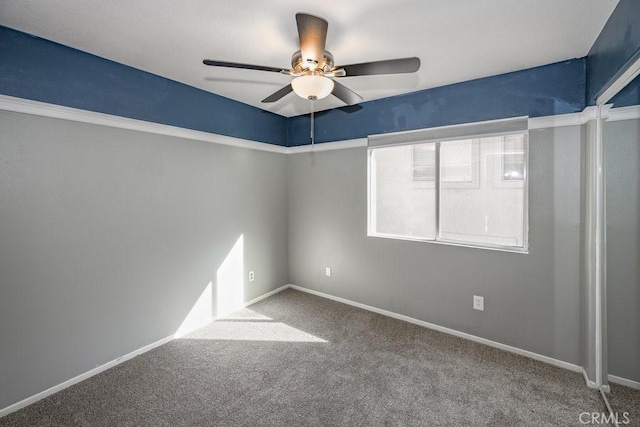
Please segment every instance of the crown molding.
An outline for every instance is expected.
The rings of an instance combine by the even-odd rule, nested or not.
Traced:
[[[636,55],[637,57],[627,68],[622,74],[618,76],[614,82],[600,95],[596,99],[597,104],[603,104],[608,102],[631,82],[640,74],[640,55]]]
[[[610,109],[608,113],[607,122],[621,121],[625,120],[640,119],[640,105],[636,105],[632,106],[615,108]]]
[[[211,143],[282,154],[294,154],[312,152],[319,152],[352,148],[367,147],[368,143],[367,138],[363,138],[290,147],[281,146],[233,137],[128,118],[36,101],[4,95],[0,95],[0,110],[35,115],[84,123],[176,137]],[[582,125],[597,118],[597,106],[591,106],[578,113],[529,118],[529,129],[532,130],[568,126]],[[608,122],[636,119],[640,119],[640,106],[613,108],[611,104],[603,105],[602,116]]]
[[[597,107],[593,106],[585,108],[582,112],[567,114],[529,118],[529,130],[544,129],[549,128],[569,126],[582,125],[591,120],[595,120],[597,117]]]
[[[287,154],[294,154],[310,152],[317,152],[334,150],[363,147],[367,147],[368,143],[367,138],[358,138],[360,139],[355,139],[331,142],[322,143],[311,145],[304,145],[287,148]]]
[[[287,147],[205,132],[140,120],[128,118],[47,103],[4,95],[0,95],[0,110],[22,113],[46,117],[104,126],[176,137],[236,147],[286,154]]]

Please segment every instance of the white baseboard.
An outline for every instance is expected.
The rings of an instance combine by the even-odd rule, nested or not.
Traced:
[[[640,390],[640,382],[620,377],[613,375],[608,375],[608,378],[609,382],[625,386],[633,389]]]
[[[174,334],[140,348],[97,367],[61,383],[20,401],[0,410],[0,418],[25,407],[42,399],[100,373],[135,357],[167,343],[179,337]],[[290,286],[288,284],[283,286],[251,300],[243,304],[243,307],[247,307],[284,290]],[[212,321],[218,320],[214,317]]]
[[[582,373],[586,384],[588,388],[594,389],[597,390],[599,389],[598,385],[593,381],[589,379],[585,369],[582,369]],[[610,393],[610,389],[608,385],[604,386],[602,386],[602,390],[606,393]]]
[[[91,377],[130,359],[169,342],[173,339],[173,335],[167,337],[145,346],[118,358],[97,367],[57,385],[43,391],[20,401],[5,408],[0,410],[0,418],[25,407],[42,399]]]
[[[609,374],[607,378],[609,383],[613,383],[625,386],[633,389],[640,390],[640,382],[632,380]],[[590,380],[587,375],[583,369],[583,374],[586,383],[589,388],[597,389],[598,388],[595,382]],[[609,394],[610,390],[610,386],[606,385],[608,386],[603,386],[603,391]]]
[[[280,287],[265,294],[251,300],[245,303],[244,302],[244,307],[247,307],[267,298],[284,290],[290,288],[288,287],[292,286],[287,284]]]
[[[294,285],[287,284],[243,304],[243,306],[247,307],[289,288],[315,295],[407,322],[483,344],[576,372],[582,371],[588,387],[597,389],[595,383],[589,380],[584,369],[576,365],[518,348],[427,322],[392,312],[313,290]],[[0,418],[27,406],[117,365],[169,342],[176,338],[174,334],[150,344],[104,364],[50,388],[0,410]],[[623,385],[635,389],[640,389],[640,382],[638,382],[615,376],[609,374],[608,378],[610,382]],[[603,391],[608,392],[608,387]]]
[[[445,327],[374,307],[306,288],[291,284],[284,288],[290,288],[339,302],[390,317],[459,337],[517,354],[575,372],[582,372],[586,384],[589,388],[598,389],[597,384],[589,379],[584,369],[577,365],[525,350]],[[609,382],[620,384],[631,388],[640,390],[640,382],[635,381],[611,375],[608,375]],[[610,386],[602,386],[603,391],[609,394]]]
[[[290,284],[290,288],[356,307],[379,314],[431,329],[451,335],[466,339],[533,359],[575,372],[579,372],[583,370],[580,366],[522,349],[459,331],[392,312],[371,306],[363,304],[317,291]]]

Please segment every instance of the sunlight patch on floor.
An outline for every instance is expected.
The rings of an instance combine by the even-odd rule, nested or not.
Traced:
[[[261,320],[268,321],[273,319],[265,315],[255,312],[248,308],[244,308],[221,318],[220,321],[225,321],[225,320],[229,321],[238,320],[257,320],[255,321]]]
[[[256,321],[228,321],[228,319],[221,319],[204,328],[202,328],[188,335],[187,339],[212,340],[255,341],[290,342],[303,342],[326,343],[327,341],[305,332],[280,322]]]

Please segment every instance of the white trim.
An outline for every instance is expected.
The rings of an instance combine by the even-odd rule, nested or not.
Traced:
[[[455,246],[476,249],[481,249],[512,253],[521,254],[529,254],[528,247],[517,247],[496,245],[467,242],[442,239],[430,239],[391,234],[379,233],[370,230],[373,228],[371,223],[368,227],[368,232],[367,237],[381,238],[399,240],[411,241],[450,246]]]
[[[66,388],[78,383],[137,356],[171,341],[175,337],[172,335],[138,349],[125,355],[110,361],[86,372],[36,394],[0,410],[0,418],[38,401]]]
[[[111,127],[194,140],[237,147],[284,154],[293,154],[354,148],[367,147],[367,138],[362,138],[299,146],[287,147],[216,134],[112,115],[4,95],[0,95],[0,110],[8,111]],[[567,126],[580,125],[596,118],[596,107],[591,106],[579,113],[566,114],[532,118],[528,120],[530,130]],[[609,109],[607,121],[627,120],[640,118],[640,106]],[[607,117],[607,112],[603,110],[603,117]],[[510,119],[500,119],[492,122],[497,122]],[[462,126],[461,125],[443,126],[445,127]]]
[[[188,129],[167,125],[79,109],[30,100],[3,95],[0,95],[0,110],[9,111],[78,122],[151,133],[225,145],[243,148],[286,154],[288,148],[281,146],[222,135]]]
[[[174,334],[135,350],[79,375],[61,383],[20,401],[0,410],[0,418],[25,407],[40,400],[100,373],[135,357],[167,343],[183,335],[178,336],[176,332]],[[242,307],[247,307],[284,290],[290,287],[290,285],[285,285],[244,303]],[[198,329],[207,325],[202,325],[194,329]],[[213,318],[212,321],[218,320]]]
[[[600,104],[597,109],[595,159],[596,164],[595,197],[595,289],[595,310],[596,314],[595,323],[595,360],[596,376],[595,380],[597,385],[602,386],[606,384],[603,380],[603,353],[605,349],[603,345],[603,289],[606,289],[605,263],[606,259],[603,251],[606,251],[605,240],[605,220],[604,169],[603,148],[602,109]]]
[[[313,145],[305,145],[293,147],[289,147],[287,150],[287,154],[294,154],[319,151],[326,151],[343,149],[365,147],[367,146],[367,138],[358,138],[360,139],[355,139],[315,144]]]
[[[349,300],[291,284],[287,284],[243,304],[244,308],[289,288],[315,295],[386,316],[476,342],[523,356],[575,372],[582,372],[588,387],[597,389],[595,382],[589,380],[584,369],[577,365],[528,351],[434,324]],[[132,358],[169,342],[176,337],[171,335],[104,364],[53,387],[18,402],[0,410],[0,418],[36,402],[70,386],[82,381]],[[640,390],[640,382],[619,377],[612,375],[607,375],[610,382]],[[608,387],[603,387],[604,391],[609,392]]]
[[[280,287],[267,293],[253,299],[243,304],[243,307],[247,307],[252,305],[271,296],[283,291],[283,290],[287,289],[291,286],[289,285],[284,285]]]
[[[610,386],[608,385],[604,385],[600,387],[593,381],[590,380],[585,370],[583,369],[582,368],[582,373],[587,387],[593,389],[597,390],[601,390],[606,393],[610,393]]]
[[[529,120],[529,130],[550,128],[567,126],[582,125],[589,121],[597,119],[597,106],[590,106],[585,108],[582,113],[576,113],[550,116],[531,118]],[[632,106],[614,108],[613,104],[606,104],[602,106],[602,118],[609,122],[636,119],[640,119],[640,106],[636,105]]]
[[[462,338],[533,359],[575,372],[580,372],[583,368],[577,365],[525,350],[480,337],[441,326],[385,310],[321,292],[291,284],[287,287],[297,290],[359,308],[389,317],[434,330]]]
[[[624,378],[609,374],[608,377],[609,382],[614,383],[628,387],[633,389],[640,390],[640,382]]]
[[[606,120],[608,122],[621,121],[625,120],[640,119],[640,105],[634,105],[625,107],[613,108],[609,110],[609,114]]]
[[[593,106],[585,108],[582,112],[549,116],[537,117],[529,119],[529,130],[550,128],[568,126],[581,125],[596,118],[597,107]]]
[[[582,125],[590,121],[598,119],[598,106],[587,106],[582,112],[532,118],[529,119],[529,130],[550,128],[567,126]],[[612,104],[607,104],[602,106],[601,116],[606,119],[612,116],[616,117],[615,111],[628,107],[623,107],[619,109],[612,108]]]
[[[582,368],[582,373],[586,384],[588,388],[594,389],[598,389],[598,388],[597,384],[589,379],[587,374],[585,370],[583,369]]]
[[[596,101],[598,105],[604,104],[608,102],[625,87],[636,77],[640,74],[640,57],[634,63],[629,66],[629,68],[599,96],[598,96]]]

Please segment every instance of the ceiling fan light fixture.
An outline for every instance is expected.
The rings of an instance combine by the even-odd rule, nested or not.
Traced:
[[[317,16],[304,13],[296,13],[296,19],[300,49],[291,56],[291,69],[284,69],[275,67],[206,59],[202,61],[205,65],[230,68],[271,72],[288,75],[294,77],[293,81],[262,100],[263,103],[272,103],[278,101],[293,91],[299,96],[305,99],[315,100],[324,98],[331,94],[347,105],[355,105],[364,99],[359,95],[333,78],[395,74],[413,73],[420,69],[420,59],[416,57],[411,57],[367,62],[347,65],[334,66],[334,57],[329,51],[325,49],[328,25],[326,20]]]
[[[295,93],[299,96],[305,99],[319,100],[328,96],[332,91],[334,87],[334,81],[328,78],[320,75],[306,75],[300,76],[292,80],[291,84]]]

